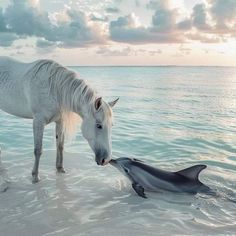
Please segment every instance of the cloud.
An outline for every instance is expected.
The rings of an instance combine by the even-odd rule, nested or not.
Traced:
[[[6,26],[5,20],[3,14],[3,10],[4,9],[0,8],[0,32],[3,32],[7,31]]]
[[[133,44],[165,43],[182,43],[194,40],[206,43],[218,43],[224,41],[228,38],[236,36],[236,1],[232,0],[208,0],[207,6],[205,3],[197,4],[193,7],[191,15],[181,19],[177,8],[170,8],[169,1],[159,0],[150,0],[146,6],[148,10],[153,10],[152,20],[149,26],[141,25],[134,14],[135,13],[124,16],[120,16],[115,20],[111,21],[109,26],[110,40]]]
[[[129,8],[125,9],[125,1],[119,0],[107,0],[95,5],[95,0],[81,1],[82,7],[77,1],[68,3],[61,11],[49,13],[41,8],[39,0],[11,0],[8,6],[3,9],[0,7],[0,45],[6,47],[11,45],[16,40],[31,37],[36,38],[36,47],[42,50],[48,48],[62,47],[66,48],[81,47],[87,47],[97,45],[105,45],[108,41],[121,42],[131,44],[178,43],[182,43],[192,41],[197,41],[211,43],[217,43],[230,38],[235,38],[236,34],[236,0],[206,0],[202,3],[197,3],[188,14],[183,15],[180,9],[181,5],[173,5],[174,1],[166,0],[146,0],[142,2],[139,0],[133,0],[132,4],[138,7],[137,12],[145,11],[149,13],[149,23],[145,20],[145,24],[142,24],[142,20],[134,13],[129,13]],[[141,2],[145,9],[139,7]],[[121,12],[127,13],[122,16]],[[115,51],[114,54],[119,53]]]
[[[162,9],[167,9],[169,6],[169,1],[167,0],[150,0],[147,4],[147,6],[146,4],[147,9],[155,10]]]
[[[189,55],[191,52],[191,48],[189,48],[185,47],[181,44],[179,48],[179,51],[184,54],[187,55]]]
[[[201,30],[205,30],[210,29],[210,26],[206,23],[207,21],[206,7],[205,4],[196,4],[193,8],[192,18],[193,26],[195,26],[197,29]]]
[[[219,28],[223,27],[224,28],[226,27],[227,23],[236,23],[236,1],[234,0],[209,0],[210,5],[211,3],[210,11],[214,19],[216,20],[217,26]]]
[[[18,51],[20,50],[16,51],[16,54],[18,55],[22,55],[26,54],[22,51]]]
[[[105,56],[128,56],[132,54],[133,52],[130,47],[126,47],[120,50],[116,49],[111,49],[107,47],[101,47],[95,52],[98,54]]]
[[[59,46],[59,43],[54,42],[46,40],[43,38],[39,38],[38,40],[37,38],[36,45],[36,49],[38,53],[43,54],[51,53],[53,51]]]
[[[186,19],[184,20],[183,20],[177,23],[177,27],[179,30],[183,30],[186,31],[191,29],[192,27],[192,20],[190,19]]]
[[[16,35],[17,34],[5,32],[1,32],[0,35],[0,46],[4,47],[8,47],[12,45],[12,43],[16,40],[20,38]]]
[[[108,22],[108,20],[109,20],[107,16],[103,16],[99,14],[93,13],[90,15],[90,20],[93,21]]]
[[[119,13],[120,11],[120,9],[116,7],[108,7],[104,10],[108,13],[113,13],[111,14],[115,13]]]
[[[162,54],[162,50],[161,49],[151,50],[144,49],[142,48],[143,49],[134,50],[135,57],[136,56],[142,56],[146,54],[146,55],[150,56],[154,56],[158,54]]]
[[[19,35],[25,35],[30,36],[34,35],[39,36],[43,36],[51,25],[50,21],[48,17],[48,14],[44,12],[40,12],[35,8],[31,6],[28,6],[27,1],[21,1],[13,0],[11,4],[6,8],[4,15],[5,22],[9,31],[15,33]]]
[[[224,41],[221,36],[209,34],[205,34],[201,33],[197,32],[199,33],[190,33],[186,34],[186,37],[191,40],[198,41],[205,43],[218,43]]]
[[[154,56],[158,54],[161,54],[162,52],[163,51],[159,49],[157,50],[149,50],[148,52],[150,56]]]
[[[140,22],[134,13],[122,17],[118,17],[117,19],[110,22],[109,30],[110,32],[110,38],[114,41],[130,43],[138,44],[159,43],[178,43],[184,41],[184,36],[182,31],[191,28],[191,21],[188,19],[177,24],[176,22],[177,16],[177,11],[172,9],[168,9],[168,1],[160,0],[152,0],[146,5],[148,9],[154,10],[154,12],[150,26],[143,26],[137,23]]]
[[[100,29],[98,25],[93,24],[89,24],[89,19],[83,12],[75,10],[69,9],[64,13],[69,17],[69,21],[65,22],[63,22],[57,26],[52,29],[51,34],[46,34],[44,38],[50,41],[57,41],[61,42],[62,45],[66,47],[80,47],[87,46],[95,44],[100,44],[105,42],[104,38],[102,34],[102,30]]]
[[[172,43],[181,42],[182,40],[182,34],[179,33],[175,31],[163,32],[164,31],[169,30],[169,23],[164,20],[163,21],[163,25],[158,24],[154,24],[154,25],[150,27],[138,26],[137,23],[136,16],[133,14],[122,17],[120,17],[116,20],[110,22],[109,31],[110,29],[110,38],[114,41],[122,42],[139,44],[154,43]],[[154,23],[156,23],[155,20]]]
[[[185,47],[183,46],[185,45],[181,44],[172,56],[173,57],[182,57],[190,55],[192,50],[193,49]]]
[[[155,10],[155,13],[152,18],[152,23],[156,31],[162,31],[160,32],[168,31],[172,30],[175,26],[176,19],[176,15],[174,11],[163,8],[162,8]]]
[[[12,33],[18,35],[18,37],[34,36],[42,38],[50,42],[60,42],[60,45],[66,47],[81,47],[104,42],[104,38],[102,34],[102,30],[99,29],[98,25],[92,22],[86,14],[80,11],[68,8],[64,10],[62,14],[66,20],[60,20],[56,18],[56,22],[54,25],[51,21],[49,16],[47,12],[41,11],[35,3],[34,6],[29,5],[29,1],[25,0],[17,1],[18,0],[13,0],[11,4],[6,8],[4,12],[0,10],[0,19],[3,18],[4,25],[0,25],[1,32],[7,31],[8,33]],[[9,43],[13,41],[13,37],[12,39]]]
[[[50,41],[43,39],[38,39],[36,42],[36,46],[40,48],[46,48],[51,47],[56,45],[55,42]]]
[[[138,49],[132,48],[129,46],[125,47],[121,49],[112,49],[109,47],[102,46],[95,52],[103,56],[114,56],[118,57],[123,56],[128,56],[132,55],[137,56],[142,56],[145,54],[150,56],[154,56],[162,53],[162,50],[160,49],[154,50]]]
[[[140,7],[140,5],[141,5],[139,0],[135,0],[135,5],[136,7]]]

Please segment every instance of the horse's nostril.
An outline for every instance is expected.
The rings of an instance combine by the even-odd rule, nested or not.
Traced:
[[[105,161],[105,158],[101,159],[96,161],[97,165],[104,165]]]

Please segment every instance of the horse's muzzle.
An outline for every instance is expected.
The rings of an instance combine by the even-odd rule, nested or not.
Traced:
[[[105,165],[109,163],[110,159],[110,158],[107,151],[106,150],[102,150],[100,149],[96,151],[95,154],[95,161],[96,161],[98,165]]]

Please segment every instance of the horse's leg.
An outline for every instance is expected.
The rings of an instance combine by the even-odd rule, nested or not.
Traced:
[[[34,118],[33,121],[33,125],[34,143],[34,151],[35,159],[34,166],[32,171],[32,175],[33,179],[32,181],[33,183],[37,183],[39,180],[38,172],[39,164],[40,157],[42,153],[42,145],[43,135],[45,124],[44,120],[42,119]]]
[[[56,140],[57,150],[56,165],[57,171],[60,173],[65,173],[65,171],[63,165],[63,157],[64,141],[64,137],[62,125],[62,121],[60,120],[56,122]]]

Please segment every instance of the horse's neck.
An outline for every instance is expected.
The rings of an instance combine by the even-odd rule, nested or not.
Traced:
[[[49,81],[50,92],[53,94],[58,104],[64,112],[74,112],[78,114],[83,118],[87,112],[91,111],[92,104],[95,99],[95,95],[93,90],[82,80],[79,80],[74,72],[69,70],[66,68],[61,66],[55,62],[48,60],[38,60],[33,66],[29,72],[33,78],[37,78],[37,75],[43,78],[47,77]]]
[[[94,94],[93,90],[90,88],[88,86],[83,80],[80,80],[81,84],[79,85],[82,87],[77,87],[79,88],[75,89],[74,93],[71,93],[71,96],[67,96],[68,99],[70,99],[72,100],[67,103],[70,104],[71,104],[70,111],[76,113],[82,118],[84,118],[87,114],[91,113],[92,105],[93,107]],[[90,99],[89,97],[90,95]]]
[[[86,104],[85,102],[79,102],[81,103],[74,104],[73,109],[70,111],[76,113],[83,119],[90,111],[90,104]]]

